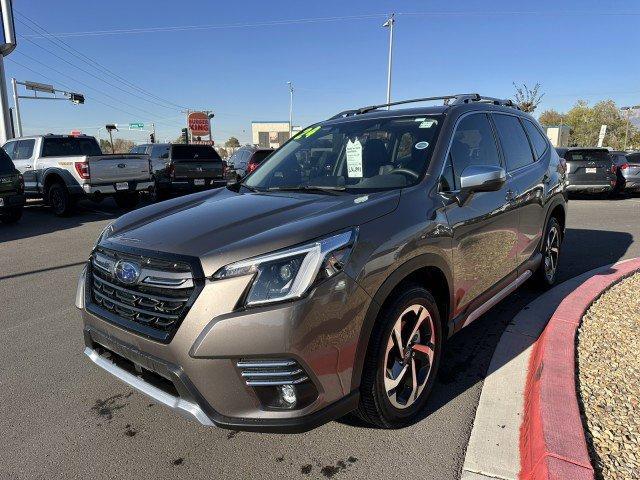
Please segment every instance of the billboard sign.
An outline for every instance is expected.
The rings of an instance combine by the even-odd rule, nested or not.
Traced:
[[[209,118],[207,114],[203,112],[191,112],[188,116],[188,128],[190,129],[193,136],[202,136],[210,134],[209,123]]]

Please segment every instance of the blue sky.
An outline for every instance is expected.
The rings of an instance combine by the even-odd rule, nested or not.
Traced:
[[[289,98],[286,81],[294,82],[294,124],[308,125],[344,109],[385,101],[388,31],[381,27],[386,13],[397,12],[392,99],[399,99],[471,91],[500,97],[513,96],[512,82],[542,85],[545,96],[538,112],[546,108],[567,109],[581,97],[591,102],[610,97],[621,105],[640,104],[640,65],[638,61],[640,7],[637,1],[580,1],[576,0],[527,2],[463,0],[455,1],[359,1],[287,2],[282,1],[190,2],[138,0],[101,3],[72,0],[57,2],[15,1],[16,25],[20,46],[6,60],[7,77],[65,85],[86,95],[86,105],[76,107],[69,102],[22,101],[21,105],[24,133],[65,133],[76,127],[93,136],[104,123],[156,122],[159,140],[176,138],[185,121],[177,105],[215,110],[213,133],[218,144],[234,134],[244,143],[250,140],[250,121],[266,119],[288,119]],[[30,18],[74,48],[157,97],[151,97],[108,76],[43,38],[34,37]],[[208,28],[153,32],[62,36],[69,33],[204,25]],[[262,23],[331,17],[359,17],[343,20],[283,23],[278,25],[258,25]],[[123,131],[121,137],[144,141],[145,134]],[[73,67],[50,52],[94,74],[98,79]]]

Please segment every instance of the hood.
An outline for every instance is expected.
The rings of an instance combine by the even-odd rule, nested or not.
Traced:
[[[305,242],[342,229],[362,224],[389,213],[397,207],[400,195],[400,190],[357,195],[345,194],[335,195],[291,192],[237,193],[226,188],[222,188],[171,200],[136,210],[119,218],[113,225],[113,232],[103,244],[108,244],[117,249],[119,245],[161,252],[198,257],[201,261],[205,276],[210,276],[223,266],[229,263]]]

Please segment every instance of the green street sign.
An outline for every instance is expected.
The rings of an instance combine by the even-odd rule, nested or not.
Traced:
[[[142,129],[144,128],[144,123],[130,123],[129,126],[129,130]]]

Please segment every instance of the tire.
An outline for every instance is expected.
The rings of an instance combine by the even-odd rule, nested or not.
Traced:
[[[139,203],[140,199],[140,195],[138,191],[132,192],[116,193],[114,197],[115,202],[118,207],[129,210],[134,209]]]
[[[75,205],[74,199],[70,194],[66,187],[60,183],[54,183],[49,188],[47,194],[47,201],[57,216],[66,216],[73,212]]]
[[[559,223],[555,217],[550,217],[546,227],[544,235],[541,242],[540,251],[543,257],[542,262],[534,274],[534,280],[538,287],[546,290],[556,284],[557,280],[557,270],[562,244],[562,231]]]
[[[0,221],[5,224],[12,224],[17,222],[21,219],[23,212],[23,207],[17,207],[19,208],[14,208],[5,212],[0,215]]]
[[[363,420],[378,427],[389,429],[404,427],[418,420],[435,382],[442,352],[443,339],[441,321],[436,302],[430,292],[418,285],[410,285],[389,299],[379,314],[372,332],[364,364],[360,389],[360,404],[355,413]],[[401,325],[400,335],[404,349],[399,349],[395,340],[396,324]],[[418,335],[413,335],[415,343],[409,338],[419,320]]]
[[[169,197],[168,196],[167,192],[166,192],[160,188],[159,187],[158,183],[156,182],[153,188],[150,193],[150,200],[154,203],[160,202],[165,200]]]

